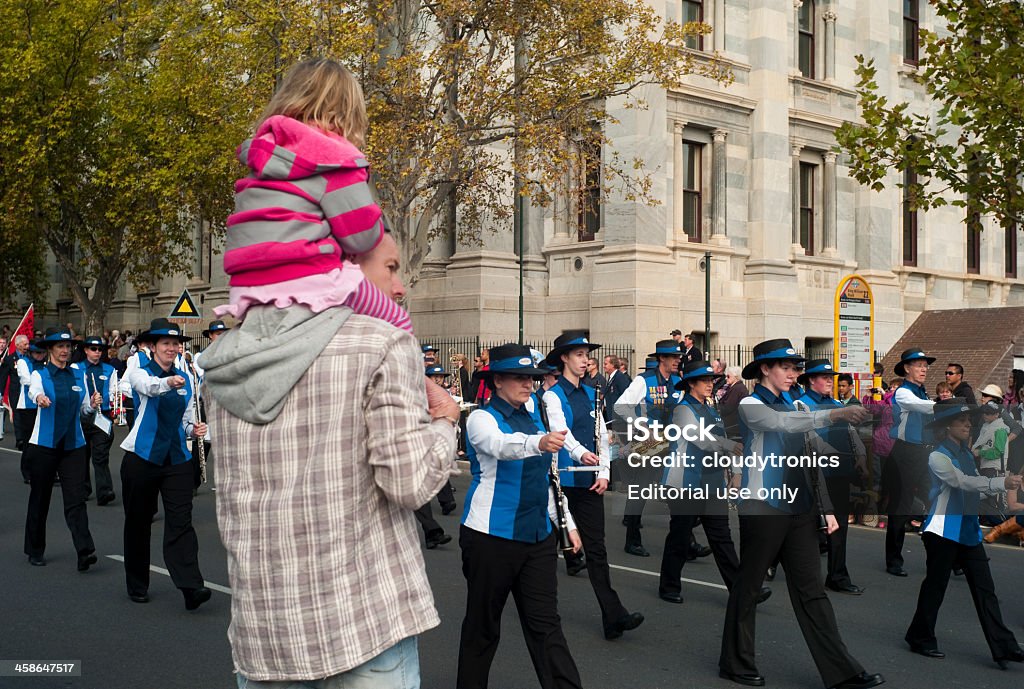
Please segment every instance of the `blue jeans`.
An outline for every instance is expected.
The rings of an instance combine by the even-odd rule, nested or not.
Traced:
[[[401,641],[360,666],[339,674],[323,679],[313,680],[257,681],[247,679],[240,672],[236,675],[238,689],[420,689],[420,683],[417,638],[413,636]]]

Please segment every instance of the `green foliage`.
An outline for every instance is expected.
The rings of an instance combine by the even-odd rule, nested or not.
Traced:
[[[858,94],[864,124],[845,123],[836,134],[841,147],[851,158],[851,174],[861,183],[881,191],[891,170],[913,169],[920,181],[910,192],[915,207],[923,210],[949,204],[966,208],[968,217],[974,213],[993,214],[1004,226],[1024,220],[1024,196],[1021,185],[1021,162],[1024,158],[1024,28],[1024,3],[1004,0],[931,0],[938,18],[947,28],[939,33],[921,31],[922,50],[919,68],[914,78],[938,107],[934,115],[911,111],[907,103],[891,103],[879,93],[874,62],[857,56]]]

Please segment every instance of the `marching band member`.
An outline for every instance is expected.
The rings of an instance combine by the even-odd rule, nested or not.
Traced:
[[[616,414],[621,417],[638,415],[667,424],[671,422],[674,407],[681,401],[682,393],[675,389],[680,380],[678,372],[682,356],[681,346],[673,339],[657,341],[655,352],[648,355],[648,360],[657,359],[657,366],[646,370],[635,377],[632,383],[620,396],[615,405]],[[641,533],[641,517],[646,500],[627,500],[623,522],[627,526],[625,552],[647,558],[651,554],[643,547]],[[633,481],[639,484],[649,483],[650,471],[634,470]]]
[[[131,374],[134,370],[147,366],[152,357],[151,343],[141,341],[137,335],[133,343],[134,350],[128,358],[126,362],[124,374],[120,381],[119,388],[123,395],[132,401],[132,405],[126,408],[127,423],[130,429],[134,426],[137,410],[134,405],[134,396],[130,381]]]
[[[605,514],[603,496],[608,487],[610,449],[603,414],[597,418],[596,390],[581,380],[587,369],[589,352],[601,346],[588,342],[587,331],[566,331],[555,340],[554,347],[544,360],[561,372],[557,381],[542,397],[551,431],[566,431],[565,443],[558,454],[559,469],[580,465],[600,465],[600,472],[566,472],[561,481],[564,493],[579,530],[585,555],[588,576],[601,610],[605,638],[610,640],[621,637],[624,631],[635,629],[645,620],[641,612],[630,613],[622,604],[611,584],[605,541]],[[600,456],[594,439],[599,428]]]
[[[43,338],[35,342],[36,346],[46,348],[48,360],[44,366],[32,372],[28,395],[38,408],[31,436],[25,450],[31,475],[31,489],[26,520],[24,550],[33,566],[45,566],[46,523],[55,475],[60,475],[65,517],[76,550],[78,571],[84,571],[97,562],[94,543],[89,528],[85,501],[88,469],[81,415],[92,415],[101,402],[99,393],[89,394],[83,372],[68,365],[72,349],[78,343],[67,328],[49,328]]]
[[[666,536],[660,574],[659,597],[667,602],[681,604],[684,600],[681,591],[681,573],[691,547],[692,531],[699,520],[706,534],[722,579],[728,590],[732,589],[739,570],[739,562],[730,531],[728,501],[717,497],[717,491],[726,487],[726,474],[724,466],[708,466],[704,460],[739,455],[743,446],[727,438],[721,418],[710,402],[715,381],[725,376],[715,373],[708,361],[688,362],[681,372],[681,379],[676,388],[684,393],[683,401],[674,408],[672,421],[678,428],[698,427],[702,419],[716,439],[680,440],[675,448],[678,457],[675,465],[664,469],[662,483],[670,487],[704,492],[703,496],[685,498],[670,502],[671,513],[669,531]],[[758,604],[771,596],[771,589],[762,586],[756,600]]]
[[[200,407],[204,415],[200,420],[205,420],[205,402],[202,385],[204,372],[200,361],[205,349],[192,355],[191,366],[185,369],[186,373],[192,374],[193,387],[200,402]],[[205,464],[211,491],[216,491],[212,474],[210,433],[208,427],[206,435],[202,439]],[[209,338],[211,344],[230,329],[223,321],[218,319],[210,322],[208,328],[202,331],[203,336]],[[202,482],[202,467],[199,460],[198,440],[194,440],[192,452],[194,465],[194,482],[197,490]]]
[[[157,495],[162,498],[165,517],[163,545],[164,559],[173,582],[182,592],[186,609],[194,610],[210,598],[211,592],[205,585],[198,564],[198,540],[192,523],[193,471],[186,436],[201,438],[206,434],[206,424],[194,422],[193,390],[188,376],[173,365],[181,343],[189,340],[177,326],[162,317],[152,321],[149,330],[138,335],[139,340],[151,346],[152,358],[144,365],[131,371],[128,375],[135,402],[136,422],[121,447],[127,452],[120,466],[125,514],[124,541],[124,562],[128,595],[133,602],[148,603],[151,522],[157,508]]]
[[[499,641],[502,610],[511,592],[515,600],[527,646],[541,686],[545,688],[581,688],[578,670],[565,640],[557,610],[557,550],[553,523],[559,510],[549,482],[553,453],[562,449],[566,432],[547,432],[540,421],[539,410],[527,412],[526,403],[534,392],[533,380],[542,377],[546,371],[535,366],[528,347],[513,343],[492,348],[489,368],[483,376],[492,394],[490,405],[472,412],[469,418],[467,451],[472,473],[460,529],[463,573],[467,581],[467,608],[462,625],[457,680],[457,689],[486,689],[493,657]],[[573,548],[578,552],[582,543],[570,516],[566,518]]]
[[[102,404],[97,413],[108,419],[111,417],[113,395],[119,394],[117,373],[111,365],[103,362],[102,357],[105,345],[99,336],[88,336],[84,342],[85,361],[71,365],[83,372],[88,389],[101,395]],[[97,505],[102,506],[109,504],[116,498],[109,466],[109,454],[113,439],[112,427],[110,434],[93,423],[83,425],[86,442],[86,454],[91,462],[95,474]],[[86,477],[88,493],[92,493],[92,488],[87,470]]]
[[[931,478],[930,509],[922,527],[922,539],[926,552],[926,575],[921,585],[916,612],[905,637],[912,651],[930,658],[942,659],[945,654],[938,649],[935,628],[952,569],[956,566],[963,569],[986,641],[997,664],[1005,671],[1009,661],[1024,662],[1024,654],[1012,632],[1003,622],[986,553],[984,549],[979,518],[981,495],[993,495],[1020,488],[1021,476],[1012,474],[991,478],[979,475],[971,448],[971,407],[960,398],[939,401],[934,408],[934,419],[927,425],[938,435],[939,445],[929,454],[928,465]]]
[[[826,687],[838,689],[861,689],[882,684],[885,679],[879,674],[869,675],[848,652],[838,632],[835,616],[821,578],[817,533],[822,511],[829,533],[838,528],[825,492],[813,490],[821,471],[802,464],[791,468],[785,457],[804,457],[804,433],[842,420],[858,424],[870,418],[870,413],[859,406],[817,411],[795,411],[789,392],[805,359],[797,354],[788,339],[774,339],[757,344],[753,350],[754,358],[743,370],[743,378],[759,380],[752,395],[744,398],[739,407],[746,456],[736,466],[743,469],[742,487],[751,493],[740,501],[740,569],[729,596],[719,664],[721,677],[749,686],[764,686],[765,680],[756,669],[754,632],[757,600],[768,568],[778,558],[785,569],[790,598],[802,633]]]
[[[29,343],[25,352],[18,351],[15,368],[18,375],[19,387],[18,399],[13,412],[13,418],[17,448],[22,453],[20,465],[24,483],[30,483],[30,470],[27,457],[25,453],[35,422],[37,407],[29,392],[32,373],[43,368],[46,364],[47,356],[47,350],[34,341]],[[18,335],[16,342],[25,335]]]

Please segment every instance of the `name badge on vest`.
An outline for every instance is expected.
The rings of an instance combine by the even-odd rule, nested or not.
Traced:
[[[108,379],[109,378],[105,375],[100,375],[99,378],[100,380],[104,380],[104,381]]]
[[[75,392],[80,392],[83,390],[82,389],[80,386],[76,385],[73,386],[72,386],[71,390]]]
[[[179,388],[177,392],[177,394],[183,396],[187,395],[187,391],[183,388]]]

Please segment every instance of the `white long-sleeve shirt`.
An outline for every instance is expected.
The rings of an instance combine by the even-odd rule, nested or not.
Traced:
[[[580,464],[583,456],[588,450],[582,443],[575,438],[567,424],[560,398],[549,389],[543,396],[544,403],[551,431],[567,431],[563,447],[569,454],[574,463]],[[597,479],[610,479],[610,449],[607,430],[602,420],[600,425],[599,444],[599,464],[601,468],[597,473]]]

